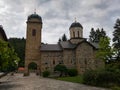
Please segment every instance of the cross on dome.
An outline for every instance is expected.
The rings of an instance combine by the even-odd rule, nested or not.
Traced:
[[[77,22],[76,17],[75,18],[75,22]]]
[[[36,7],[34,10],[34,14],[36,14]]]

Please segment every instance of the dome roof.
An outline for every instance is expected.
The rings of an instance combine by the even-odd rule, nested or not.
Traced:
[[[70,28],[77,27],[81,27],[83,29],[82,25],[78,22],[77,23],[76,21],[72,23],[70,27]]]
[[[34,18],[41,20],[39,21],[42,21],[41,15],[40,17],[38,14],[34,13],[34,14],[29,15],[27,20],[31,20],[29,19]]]

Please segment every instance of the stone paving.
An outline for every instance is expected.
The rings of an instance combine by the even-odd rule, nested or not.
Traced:
[[[27,77],[23,77],[23,74],[15,74],[14,76],[8,75],[0,79],[0,82],[2,82],[0,85],[0,90],[106,90],[108,89],[93,87],[84,85],[75,83],[68,82],[62,81],[51,79],[45,78],[38,76],[34,75],[36,74],[31,74],[31,75]]]

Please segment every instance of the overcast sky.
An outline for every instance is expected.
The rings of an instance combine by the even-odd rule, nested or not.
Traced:
[[[74,18],[76,17],[78,22],[80,22],[83,27],[83,35],[86,39],[87,38],[89,37],[89,33],[92,27],[96,29],[99,28],[104,28],[104,29],[110,37],[112,37],[113,27],[115,23],[117,18],[120,18],[120,0],[0,0],[0,24],[4,26],[3,27],[6,33],[8,38],[13,37],[21,38],[24,37],[26,38],[26,22],[27,18],[30,14],[34,13],[35,8],[36,9],[36,13],[40,15],[41,16],[43,21],[42,36],[42,41],[45,43],[57,43],[58,39],[65,33],[69,39],[69,29],[70,25],[76,20]]]

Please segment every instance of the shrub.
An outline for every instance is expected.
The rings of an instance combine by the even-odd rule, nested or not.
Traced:
[[[49,71],[45,71],[42,73],[43,77],[47,77],[51,74],[50,73]]]
[[[92,70],[90,70],[86,71],[83,75],[83,83],[86,84],[91,85],[95,85],[95,84],[96,80],[95,82],[96,78],[95,80],[96,76],[96,72]]]
[[[117,80],[117,76],[112,72],[106,71],[101,71],[103,72],[98,72],[96,79],[96,84],[99,86],[103,86],[110,87],[108,86],[112,85],[117,82],[116,78]]]
[[[62,74],[66,74],[67,72],[67,67],[66,66],[62,64],[59,64],[54,67],[54,71],[59,71],[60,73],[59,77],[60,75],[60,77],[64,75]]]
[[[77,69],[69,69],[68,71],[68,75],[71,76],[77,76],[78,74],[78,73]]]
[[[92,70],[85,72],[83,76],[83,81],[85,84],[99,86],[107,87],[111,87],[111,86],[119,84],[120,80],[120,75],[116,73],[104,70]]]
[[[115,86],[110,89],[114,90],[120,90],[120,87],[119,86]]]

